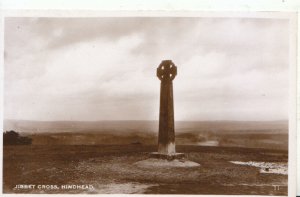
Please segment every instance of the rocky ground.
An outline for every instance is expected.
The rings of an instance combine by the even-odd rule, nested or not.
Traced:
[[[246,195],[287,195],[287,181],[288,177],[286,173],[288,154],[286,150],[274,150],[247,148],[225,147],[187,146],[177,146],[177,152],[184,152],[188,160],[201,164],[189,167],[159,166],[150,167],[136,164],[148,158],[150,152],[156,151],[156,146],[132,145],[62,145],[42,146],[31,145],[27,146],[8,146],[4,147],[3,193],[102,193],[125,194],[129,193],[150,194],[224,194],[229,195],[233,194]],[[13,189],[17,185],[35,185],[33,189]]]

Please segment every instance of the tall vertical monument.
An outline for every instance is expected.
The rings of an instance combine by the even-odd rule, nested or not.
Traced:
[[[157,77],[161,80],[160,93],[159,132],[158,139],[158,152],[151,153],[150,156],[152,158],[135,163],[139,165],[152,166],[160,166],[183,167],[191,167],[200,166],[200,164],[190,161],[186,159],[184,153],[176,153],[175,144],[174,112],[173,91],[173,81],[177,74],[177,68],[174,63],[170,60],[163,60],[157,69]],[[165,163],[164,159],[170,160]],[[181,162],[175,161],[177,158]],[[156,163],[160,165],[156,165]]]
[[[173,92],[173,81],[177,74],[177,68],[174,63],[170,60],[163,60],[157,69],[157,77],[161,80],[160,95],[160,104],[159,121],[159,125],[158,148],[158,153],[161,154],[172,155],[176,153],[175,148],[175,143],[174,120],[174,115]]]

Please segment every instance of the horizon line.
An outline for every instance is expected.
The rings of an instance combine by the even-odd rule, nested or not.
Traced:
[[[41,120],[23,119],[3,119],[3,121],[23,121],[42,122],[101,122],[108,121],[106,122],[121,121],[136,121],[134,122],[143,121],[150,121],[148,122],[154,121],[156,122],[160,120],[131,120],[122,119],[114,120]],[[217,119],[215,120],[175,120],[175,122],[222,122],[220,121],[225,122],[268,122],[289,121],[289,119],[283,119],[265,120],[238,120],[230,119],[232,120],[221,119]]]

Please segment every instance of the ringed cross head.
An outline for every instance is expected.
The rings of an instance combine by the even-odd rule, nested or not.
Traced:
[[[157,77],[162,81],[172,81],[175,77],[177,74],[177,68],[174,63],[170,60],[163,60],[159,66],[158,65],[157,72]]]

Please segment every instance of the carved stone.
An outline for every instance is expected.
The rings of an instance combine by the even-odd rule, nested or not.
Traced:
[[[168,155],[175,155],[176,152],[175,147],[175,143],[174,120],[174,115],[173,92],[173,85],[172,81],[173,81],[177,74],[177,68],[174,63],[170,60],[163,60],[157,69],[157,77],[161,80],[160,99],[159,125],[158,148],[158,153]]]

